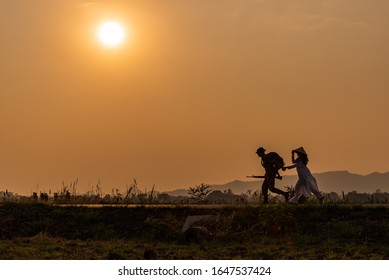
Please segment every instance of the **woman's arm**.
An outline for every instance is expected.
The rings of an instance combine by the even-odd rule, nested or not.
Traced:
[[[296,168],[297,165],[295,157],[295,154],[292,150],[292,162],[293,164],[289,166],[285,166],[281,169],[284,171],[288,169],[291,169]]]
[[[291,169],[296,168],[296,164],[294,164],[289,166],[285,166],[281,169],[284,171],[288,169]]]
[[[295,153],[296,152],[292,151],[292,162],[295,163],[296,163]]]

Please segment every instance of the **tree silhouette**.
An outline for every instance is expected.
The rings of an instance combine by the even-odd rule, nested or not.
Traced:
[[[199,201],[203,201],[206,196],[211,192],[212,192],[212,189],[210,189],[210,185],[207,185],[203,183],[199,185],[197,185],[194,187],[190,187],[188,193],[191,197],[191,198],[196,200]]]

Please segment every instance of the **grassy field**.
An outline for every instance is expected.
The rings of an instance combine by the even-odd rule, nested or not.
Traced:
[[[94,259],[273,259],[389,259],[389,208],[381,207],[346,206],[327,204],[311,204],[298,206],[279,204],[251,207],[228,207],[213,209],[206,209],[186,207],[105,207],[97,208],[52,206],[38,203],[22,204],[0,204],[0,259],[73,259],[77,260]],[[197,223],[194,230],[182,233],[182,227],[188,215],[212,215],[209,219]]]

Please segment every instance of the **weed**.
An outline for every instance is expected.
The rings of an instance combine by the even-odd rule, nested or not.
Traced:
[[[52,206],[39,203],[21,204],[8,203],[0,205],[0,259],[141,259],[145,258],[168,259],[389,259],[389,209],[381,207],[373,208],[356,206],[352,207],[333,204],[293,206],[276,204],[255,207],[249,206],[229,207],[214,209],[199,209],[187,207],[164,208],[144,207],[129,208],[123,207],[112,207],[92,208],[71,206],[67,207]],[[212,215],[209,219],[200,221],[193,225],[197,229],[190,238],[199,240],[192,242],[186,242],[181,229],[188,215]]]

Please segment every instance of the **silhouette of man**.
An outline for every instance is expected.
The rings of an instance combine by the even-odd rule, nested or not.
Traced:
[[[282,178],[279,174],[277,169],[275,166],[273,158],[271,155],[271,153],[267,154],[265,152],[266,150],[262,147],[261,147],[257,149],[256,153],[261,159],[261,163],[265,170],[265,175],[263,176],[264,180],[262,186],[262,192],[264,199],[264,204],[268,204],[268,190],[269,190],[274,193],[280,194],[284,196],[286,201],[288,201],[289,197],[289,193],[276,188],[275,187],[275,177]]]

